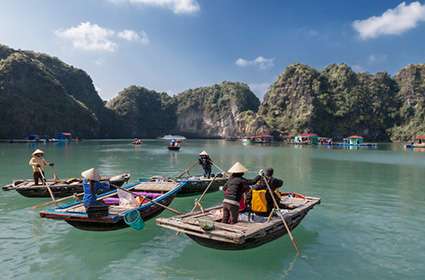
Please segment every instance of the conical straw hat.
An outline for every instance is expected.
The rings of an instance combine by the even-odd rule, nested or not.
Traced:
[[[44,152],[42,150],[38,149],[36,149],[32,154],[33,156],[37,154],[44,154]]]
[[[87,180],[100,181],[100,176],[98,172],[95,168],[92,168],[82,172],[81,175],[83,177],[87,179]]]
[[[208,155],[208,154],[205,150],[200,153],[198,154],[201,155]]]
[[[237,162],[227,171],[230,173],[244,173],[248,171],[249,170],[240,163],[241,162]]]

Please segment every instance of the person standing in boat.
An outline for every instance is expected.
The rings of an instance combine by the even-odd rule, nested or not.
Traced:
[[[240,163],[236,162],[228,171],[231,175],[223,189],[224,193],[223,208],[223,215],[222,222],[229,224],[234,224],[238,222],[240,202],[242,197],[244,193],[250,190],[250,185],[255,183],[255,181],[246,179],[242,176],[249,170]]]
[[[28,164],[32,167],[33,173],[34,184],[38,186],[39,180],[43,180],[44,176],[44,169],[47,165],[52,166],[55,164],[51,163],[50,163],[44,159],[44,153],[41,149],[36,149],[32,154],[32,156]]]
[[[95,168],[92,168],[82,172],[81,175],[83,178],[83,188],[84,190],[83,203],[87,213],[91,212],[91,210],[102,208],[107,208],[107,206],[101,202],[97,201],[97,197],[96,195],[98,191],[106,192],[110,189],[110,183],[104,183],[100,182],[101,177],[98,172]]]
[[[211,177],[212,167],[212,159],[211,159],[206,151],[202,151],[199,155],[198,163],[199,161],[199,163],[202,167],[204,171],[204,177],[209,178]]]

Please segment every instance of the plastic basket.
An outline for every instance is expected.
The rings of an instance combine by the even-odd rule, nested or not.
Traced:
[[[136,230],[142,230],[144,227],[144,222],[140,215],[139,211],[137,210],[127,212],[124,216],[124,220],[127,225]]]

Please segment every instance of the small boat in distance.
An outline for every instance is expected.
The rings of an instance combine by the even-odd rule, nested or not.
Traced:
[[[405,148],[425,148],[425,135],[417,135],[414,140],[414,141],[405,145]]]
[[[297,135],[292,139],[291,140],[290,144],[301,145],[317,145],[319,142],[319,137],[317,134],[313,133],[303,133],[298,135]]]
[[[142,139],[136,138],[134,138],[132,142],[133,145],[141,145],[143,143]]]
[[[167,150],[175,151],[179,151],[181,147],[181,140],[172,139],[169,144],[167,148],[169,149]]]
[[[26,197],[37,198],[45,198],[50,197],[49,191],[45,185],[41,184],[35,185],[33,179],[19,179],[14,181],[10,184],[5,185],[1,188],[5,191],[16,190],[20,194]],[[61,180],[47,179],[46,183],[49,187],[56,198],[69,196],[74,194],[83,192],[82,179],[80,178],[68,178],[70,179]],[[110,181],[113,185],[121,186],[125,183],[130,179],[130,173],[124,173],[119,175],[113,176],[106,176],[101,178],[101,181]]]
[[[140,216],[141,223],[153,218],[161,213],[165,208],[162,206],[169,206],[185,183],[165,182],[149,182],[145,180],[140,181],[123,187],[123,188],[134,193],[136,197],[138,195],[149,198],[134,202],[138,205],[126,205],[122,203],[123,198],[120,198],[117,190],[102,194],[98,196],[98,200],[109,206],[103,215],[89,216],[82,202],[75,202],[40,212],[40,217],[57,220],[62,220],[75,227],[82,230],[95,231],[108,231],[121,229],[129,226],[125,220],[126,215],[135,213]],[[138,190],[139,186],[142,190],[146,184],[153,184],[157,185],[157,189],[161,189],[161,186],[170,191],[161,190],[156,192],[145,192]]]
[[[202,211],[188,213],[167,218],[160,218],[156,219],[157,225],[169,229],[185,234],[199,244],[203,246],[221,250],[241,250],[254,248],[274,240],[286,234],[288,234],[280,217],[273,215],[269,221],[267,217],[257,216],[251,217],[250,213],[240,213],[239,220],[236,224],[226,224],[221,222],[223,205],[219,205]],[[320,198],[314,197],[308,197],[300,194],[290,193],[282,193],[281,204],[286,205],[288,209],[280,210],[282,215],[291,231],[296,228],[311,209],[316,205],[320,203]]]

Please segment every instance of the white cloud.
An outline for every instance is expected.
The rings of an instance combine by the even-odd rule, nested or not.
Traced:
[[[117,36],[122,39],[132,42],[139,42],[145,45],[148,44],[149,44],[150,41],[148,36],[147,36],[146,32],[142,31],[139,33],[136,32],[132,30],[124,30],[122,31],[117,33]]]
[[[119,38],[131,42],[138,42],[146,46],[150,42],[147,34],[143,31],[138,32],[127,29],[117,32],[111,29],[108,29],[89,22],[82,22],[77,26],[55,31],[56,36],[60,38],[71,42],[74,48],[87,51],[102,51],[113,52],[118,49],[118,44],[115,39]]]
[[[270,68],[274,66],[274,58],[266,58],[262,56],[258,56],[258,57],[252,60],[248,60],[243,58],[238,58],[235,62],[236,65],[242,67],[253,66],[257,66],[261,69],[264,70],[268,68]]]
[[[389,9],[380,16],[375,16],[362,20],[357,20],[353,22],[353,27],[359,34],[361,39],[365,40],[378,37],[382,35],[397,35],[416,27],[418,23],[425,20],[425,5],[423,5],[417,1],[407,5],[403,2],[393,9]]]
[[[197,0],[108,0],[111,2],[116,3],[120,3],[127,2],[131,4],[137,4],[141,5],[157,7],[164,8],[172,10],[176,14],[191,14],[200,11],[200,6]]]
[[[82,22],[77,26],[62,30],[55,31],[55,34],[59,37],[63,39],[71,41],[74,48],[91,51],[104,51],[113,52],[117,49],[118,45],[112,41],[115,31],[101,27],[99,25],[88,22]]]

